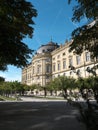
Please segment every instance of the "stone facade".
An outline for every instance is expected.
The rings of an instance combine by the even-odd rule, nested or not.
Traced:
[[[51,52],[60,46],[57,45],[57,43],[55,43],[51,41],[52,42],[47,43],[49,44],[43,45],[38,49],[36,53],[32,59],[32,60],[31,64],[26,67],[22,70],[22,83],[25,84],[29,85],[33,84],[37,84],[43,86],[44,86],[50,82],[52,78],[52,57]]]
[[[22,70],[22,83],[25,84],[29,85],[33,84],[37,84],[43,86],[44,86],[50,82],[50,81],[56,77],[63,75],[64,76],[71,76],[75,78],[82,77],[86,77],[93,75],[86,70],[89,69],[93,67],[94,65],[98,64],[97,60],[96,59],[92,61],[92,60],[90,57],[90,52],[86,51],[84,51],[81,55],[77,55],[72,52],[69,52],[69,45],[70,45],[72,41],[66,43],[62,45],[58,46],[57,43],[53,43],[52,41],[45,45],[42,45],[37,51],[37,52],[32,59],[32,60],[31,64],[30,64]],[[98,74],[98,70],[96,70],[97,75]]]

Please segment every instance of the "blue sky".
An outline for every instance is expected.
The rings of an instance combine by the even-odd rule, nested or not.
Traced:
[[[42,45],[40,44],[47,44],[51,39],[51,37],[53,41],[59,44],[64,44],[67,38],[69,41],[71,33],[74,29],[87,22],[87,19],[85,18],[83,19],[81,24],[72,22],[71,20],[72,16],[72,7],[77,4],[74,1],[76,0],[71,0],[73,1],[71,5],[68,5],[68,0],[27,0],[30,1],[34,6],[36,10],[37,8],[38,15],[37,17],[33,19],[35,23],[34,28],[34,32],[33,37],[32,39],[26,38],[25,37],[24,41],[31,49],[36,50]],[[11,66],[8,66],[8,71],[4,72],[0,72],[0,76],[1,76],[5,77],[6,81],[14,81],[16,80],[21,81],[21,70],[22,69]]]

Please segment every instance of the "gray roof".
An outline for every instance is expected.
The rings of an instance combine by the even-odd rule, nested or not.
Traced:
[[[40,45],[42,46],[38,48],[40,49],[37,50],[37,53],[44,53],[51,52],[57,48],[58,46],[58,44],[51,41],[45,45]]]

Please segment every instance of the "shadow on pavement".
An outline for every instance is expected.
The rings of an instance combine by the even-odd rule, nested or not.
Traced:
[[[77,117],[79,114],[78,110],[74,107],[67,105],[66,106],[66,102],[59,101],[51,102],[52,101],[48,102],[13,102],[0,103],[0,130],[75,130],[85,130],[85,126],[80,122],[78,122]]]

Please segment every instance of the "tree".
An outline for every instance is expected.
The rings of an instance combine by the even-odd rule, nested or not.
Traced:
[[[72,95],[72,90],[76,88],[76,83],[74,78],[72,77],[67,77],[61,76],[60,79],[60,84],[63,91],[64,89],[66,99],[67,97],[67,90],[71,91],[70,92],[70,94],[69,92],[70,96],[72,96],[71,93]]]
[[[22,94],[24,94],[24,89],[25,91],[24,86],[24,85],[17,81],[12,81],[14,82],[10,82],[10,85],[12,90],[15,94],[18,93],[21,95]]]
[[[94,96],[98,104],[98,76],[97,76],[93,78],[93,87],[92,87],[94,94]]]
[[[53,91],[57,92],[57,90],[60,90],[59,86],[60,88],[59,83],[59,78],[55,78],[55,79],[50,82],[50,83],[46,85],[46,89],[50,91],[52,97],[53,94]]]
[[[30,54],[32,54],[32,50],[28,48],[28,46],[23,42],[23,38],[26,38],[27,36],[32,39],[34,28],[31,26],[34,25],[34,20],[33,22],[32,17],[36,17],[37,16],[37,12],[33,5],[25,0],[0,0],[0,70],[5,70],[7,69],[7,65],[12,64],[10,65],[14,65],[18,67],[22,67],[26,65],[28,62],[28,60],[26,59],[30,58]]]
[[[57,86],[54,88],[57,88],[59,90],[63,90],[64,92],[64,98],[67,98],[67,92],[68,88],[71,92],[71,90],[76,88],[76,86],[75,79],[71,77],[59,76],[61,77],[55,78],[53,82],[54,82],[54,86]]]
[[[31,84],[33,85],[29,86],[29,89],[32,91],[37,88],[39,87],[35,84]]]
[[[0,82],[4,82],[5,80],[6,79],[0,76]]]
[[[76,0],[78,4],[78,5],[73,8],[73,14],[72,21],[76,22],[80,22],[82,18],[86,17],[89,20],[87,21],[92,23],[85,25],[84,25],[76,29],[72,32],[72,37],[73,41],[71,45],[70,46],[70,51],[75,50],[75,53],[80,54],[85,50],[87,50],[91,52],[91,56],[94,58],[96,58],[98,55],[98,50],[97,52],[98,48],[98,1],[96,0],[88,0],[90,1],[84,0]],[[69,4],[71,1],[72,0],[69,0]]]

